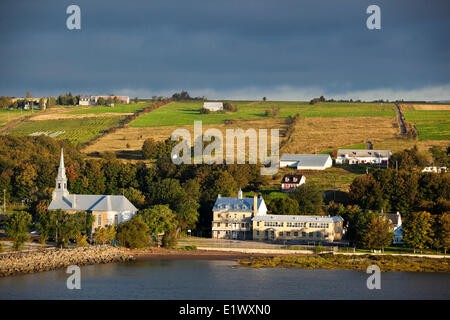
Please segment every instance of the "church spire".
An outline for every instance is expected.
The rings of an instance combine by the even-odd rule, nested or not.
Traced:
[[[60,162],[58,171],[58,175],[57,180],[67,180],[66,176],[65,171],[64,161],[63,148],[61,148]]]
[[[65,171],[63,149],[61,148],[60,162],[56,179],[56,186],[52,196],[53,199],[59,198],[66,197],[69,195],[67,188],[67,179]]]

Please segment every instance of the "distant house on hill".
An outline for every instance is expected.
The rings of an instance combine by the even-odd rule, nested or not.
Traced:
[[[280,168],[284,167],[288,167],[295,168],[298,170],[324,170],[332,166],[332,160],[330,155],[324,154],[283,154],[280,159]]]
[[[351,164],[382,164],[387,165],[389,160],[393,153],[389,150],[383,150],[361,149],[339,149],[337,153],[336,160],[336,164],[342,164],[346,163]]]
[[[69,194],[67,187],[67,178],[65,172],[63,152],[61,148],[61,154],[60,163],[56,180],[56,187],[52,195],[52,200],[48,208],[50,210],[55,210],[60,209],[69,212],[74,213],[78,211],[86,211],[90,213],[95,217],[93,225],[93,230],[97,227],[104,227],[108,225],[117,225],[122,222],[130,220],[136,214],[138,210],[124,195],[83,195]]]
[[[102,97],[105,101],[110,100],[114,100],[112,99],[117,98],[121,104],[129,104],[130,100],[129,96],[113,96],[115,95],[107,96],[92,96],[94,95],[89,96],[81,95],[79,101],[79,105],[97,105],[98,99]]]
[[[306,177],[300,174],[298,175],[286,175],[282,178],[281,183],[281,191],[286,192],[288,192],[296,189],[297,187],[306,182]]]
[[[223,110],[223,103],[221,102],[204,102],[203,108],[214,112]]]

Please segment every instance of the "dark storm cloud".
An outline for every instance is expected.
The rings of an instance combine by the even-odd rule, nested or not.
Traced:
[[[2,45],[0,64],[2,72],[0,83],[0,94],[23,96],[25,91],[46,95],[69,91],[76,93],[103,93],[116,92],[145,95],[183,89],[199,92],[207,89],[219,95],[252,87],[255,95],[277,87],[304,88],[317,88],[330,94],[388,88],[399,91],[426,87],[447,86],[450,82],[449,1],[363,1],[359,0],[273,1],[234,0],[228,1],[201,0],[169,1],[15,1],[1,1],[0,38]],[[82,31],[67,31],[65,24],[67,7],[70,3],[80,5],[82,15]],[[382,17],[382,30],[371,31],[365,27],[366,9],[369,4],[380,4]]]

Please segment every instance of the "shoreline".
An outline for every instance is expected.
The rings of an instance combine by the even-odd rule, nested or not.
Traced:
[[[269,258],[275,256],[272,254],[256,253],[234,252],[215,250],[205,250],[199,249],[188,251],[172,249],[154,248],[144,250],[132,249],[124,249],[128,253],[132,255],[136,261],[149,260],[233,260],[237,262],[239,259],[243,259],[263,257]]]

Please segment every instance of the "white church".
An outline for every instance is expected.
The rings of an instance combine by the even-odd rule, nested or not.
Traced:
[[[67,187],[67,179],[65,171],[64,162],[63,149],[61,149],[61,154],[60,163],[56,180],[56,186],[52,196],[52,200],[48,208],[50,210],[55,210],[60,209],[69,212],[86,211],[90,213],[94,216],[93,230],[97,227],[104,227],[108,225],[117,225],[122,222],[130,220],[136,214],[138,210],[124,195],[83,195],[69,194]]]

